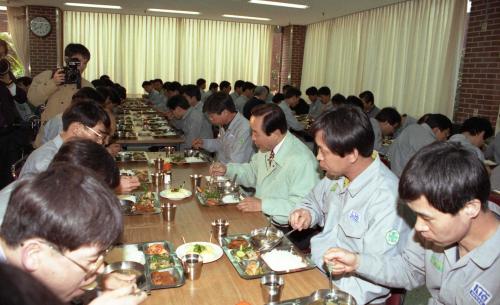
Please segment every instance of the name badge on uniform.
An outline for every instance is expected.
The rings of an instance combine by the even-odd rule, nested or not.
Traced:
[[[354,210],[351,210],[349,213],[349,219],[354,223],[358,223],[360,220],[360,216],[358,212]]]
[[[387,244],[393,246],[397,244],[399,240],[400,235],[398,231],[394,229],[389,231],[386,234],[386,240]]]
[[[476,303],[480,305],[484,305],[488,304],[492,297],[491,293],[479,283],[478,282],[474,282],[474,283],[469,292],[469,293]]]

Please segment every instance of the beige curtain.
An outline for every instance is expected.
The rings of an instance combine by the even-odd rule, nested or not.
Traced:
[[[329,86],[333,93],[339,92],[345,95],[357,95],[364,90],[371,90],[375,96],[375,102],[379,107],[394,106],[402,113],[407,113],[416,117],[428,112],[439,112],[452,117],[462,42],[466,16],[467,0],[415,0],[371,10],[311,25],[307,28],[302,77],[302,89],[312,86]]]
[[[7,6],[7,14],[9,31],[12,38],[13,44],[16,52],[21,62],[24,67],[25,74],[27,75],[29,70],[29,54],[28,31],[26,21],[25,7],[13,7]]]
[[[142,93],[142,81],[148,79],[161,78],[165,81],[177,80],[182,83],[194,83],[197,78],[203,77],[209,82],[227,80],[233,82],[238,79],[243,79],[266,85],[269,81],[271,50],[271,26],[217,21],[184,19],[149,16],[125,15],[64,11],[64,44],[75,42],[81,43],[88,47],[92,55],[84,75],[87,79],[92,80],[103,74],[108,74],[115,81],[126,87],[129,93],[135,94]]]

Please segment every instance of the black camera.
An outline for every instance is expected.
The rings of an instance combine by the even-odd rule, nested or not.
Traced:
[[[65,84],[75,84],[77,85],[77,89],[81,89],[81,74],[79,69],[77,68],[79,67],[81,63],[79,59],[75,58],[70,58],[67,63],[67,64],[68,65],[63,68],[65,76],[64,83]]]

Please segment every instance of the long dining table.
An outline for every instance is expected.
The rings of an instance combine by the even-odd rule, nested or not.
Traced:
[[[211,221],[220,218],[228,220],[230,224],[228,234],[248,233],[253,229],[267,226],[267,220],[261,212],[245,213],[240,212],[235,206],[201,206],[193,195],[185,199],[177,201],[170,201],[177,204],[175,220],[170,223],[164,221],[161,214],[149,215],[125,216],[122,242],[126,244],[166,240],[172,242],[176,248],[184,243],[183,238],[188,242],[210,241]],[[243,300],[253,305],[264,303],[260,286],[260,279],[247,280],[240,277],[228,258],[224,255],[214,262],[203,265],[200,279],[192,281],[188,279],[182,287],[154,290],[144,303],[146,305],[183,304],[234,305]],[[284,275],[284,283],[281,300],[293,299],[310,295],[315,290],[328,287],[328,279],[318,268]],[[209,163],[174,165],[172,171],[172,183],[176,187],[185,181],[186,189],[191,189],[189,175],[194,174],[208,175]],[[135,163],[130,162],[120,166],[127,169],[146,169],[146,163]],[[162,202],[169,201],[161,197]]]

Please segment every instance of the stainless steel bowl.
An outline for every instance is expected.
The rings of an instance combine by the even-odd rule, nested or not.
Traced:
[[[307,300],[306,304],[311,305],[328,305],[332,304],[339,305],[357,305],[357,303],[353,296],[345,292],[340,290],[320,289],[311,294]]]
[[[198,157],[200,155],[200,151],[199,150],[191,149],[187,149],[185,150],[184,151],[184,156],[187,157]]]
[[[122,212],[127,213],[132,213],[132,210],[134,203],[133,201],[125,199],[119,199],[120,203]]]
[[[265,251],[276,246],[276,242],[280,241],[283,236],[283,232],[279,230],[274,227],[265,227],[252,230],[250,234],[251,235],[250,240],[253,246],[261,251]]]
[[[144,265],[131,261],[121,261],[117,262],[107,265],[104,270],[102,274],[110,274],[114,272],[125,274],[132,274],[136,276],[136,283],[138,288],[142,289],[146,285],[145,270]]]

